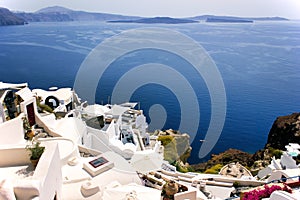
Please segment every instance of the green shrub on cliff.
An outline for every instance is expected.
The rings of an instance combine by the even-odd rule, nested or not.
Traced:
[[[273,147],[269,147],[269,152],[271,155],[271,157],[275,156],[276,159],[280,159],[282,154],[283,154],[282,150],[271,148]]]
[[[223,166],[222,164],[217,164],[208,169],[206,169],[204,173],[209,174],[218,174],[221,169]]]
[[[276,149],[273,153],[273,155],[274,155],[276,159],[280,159],[282,154],[284,153],[280,150]]]
[[[163,135],[159,136],[157,140],[160,141],[161,141],[162,145],[165,146],[169,144],[169,143],[173,141],[171,140],[174,140],[174,137],[169,135]]]
[[[175,166],[177,171],[184,173],[189,172],[194,170],[189,166],[185,165],[181,162],[180,161],[176,161],[173,165]]]

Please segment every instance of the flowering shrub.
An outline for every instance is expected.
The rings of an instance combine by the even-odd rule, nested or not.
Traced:
[[[292,191],[288,186],[284,184],[284,186],[282,187],[278,185],[271,185],[273,186],[264,185],[264,188],[259,190],[256,189],[245,193],[243,199],[244,200],[261,200],[262,198],[266,198],[270,197],[270,196],[274,191],[279,190],[287,191],[287,192],[291,193]]]

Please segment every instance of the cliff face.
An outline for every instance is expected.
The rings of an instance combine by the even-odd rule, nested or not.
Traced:
[[[197,171],[204,172],[205,170],[210,168],[218,164],[220,164],[223,166],[230,163],[234,162],[234,163],[238,162],[244,166],[248,166],[252,164],[252,155],[248,153],[235,149],[229,149],[219,154],[213,154],[211,155],[211,159],[205,163],[201,163],[193,165],[192,166],[195,171]]]
[[[4,8],[0,8],[0,26],[11,25],[24,25],[26,23],[25,20],[18,17],[13,13],[8,10],[9,9]]]
[[[229,149],[222,153],[211,156],[211,159],[206,162],[202,163],[196,164],[189,166],[187,162],[191,152],[191,148],[189,142],[189,136],[186,134],[182,134],[177,131],[171,130],[161,131],[157,131],[153,134],[157,135],[159,140],[161,141],[165,148],[164,155],[165,155],[165,159],[172,163],[175,161],[180,161],[182,162],[181,166],[187,166],[194,171],[203,172],[208,169],[212,168],[218,165],[224,166],[225,165],[234,162],[234,163],[238,162],[242,165],[248,167],[254,175],[261,169],[269,165],[272,158],[274,155],[277,159],[281,157],[282,151],[280,150],[285,150],[285,145],[288,145],[290,143],[300,143],[300,113],[293,113],[293,114],[285,116],[278,117],[274,122],[272,127],[269,132],[268,139],[264,149],[261,149],[256,152],[257,153],[251,154],[235,149]],[[296,160],[298,164],[300,155]]]
[[[172,163],[179,160],[184,163],[186,163],[188,158],[190,157],[190,154],[192,149],[189,142],[190,138],[188,134],[183,134],[178,131],[177,131],[170,129],[169,130],[163,131],[156,131],[154,134],[158,136],[158,141],[159,139],[162,143],[164,147],[164,154],[165,160],[170,161],[168,162]]]
[[[273,124],[268,136],[266,147],[271,147],[277,149],[285,150],[285,146],[289,143],[299,143],[300,141],[300,113],[293,113],[293,114],[285,116],[281,116],[277,118]]]
[[[212,155],[210,160],[204,163],[200,163],[192,166],[196,171],[203,171],[214,166],[218,164],[224,165],[233,162],[238,162],[243,165],[249,168],[253,174],[257,173],[259,170],[269,165],[272,158],[274,156],[278,159],[282,155],[282,150],[286,150],[284,147],[290,143],[300,143],[300,113],[293,113],[293,114],[285,116],[278,117],[274,122],[269,132],[267,142],[264,148],[259,150],[252,155],[235,149],[230,149],[224,152],[217,155]],[[296,162],[300,163],[299,156],[296,158]]]

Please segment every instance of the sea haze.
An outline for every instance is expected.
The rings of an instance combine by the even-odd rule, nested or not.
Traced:
[[[163,24],[155,25],[87,22],[33,23],[23,26],[0,27],[0,81],[7,82],[28,82],[31,88],[42,88],[46,89],[52,86],[65,87],[73,87],[77,72],[85,58],[96,46],[106,39],[125,30],[143,27],[157,27],[166,28],[181,32],[194,40],[204,47],[217,66],[223,79],[227,98],[227,111],[225,124],[220,138],[211,153],[218,153],[229,148],[235,148],[252,153],[263,147],[266,142],[269,130],[277,116],[286,115],[300,110],[300,65],[300,23],[292,21],[282,22],[259,22],[243,24],[201,23],[171,25]],[[118,59],[111,65],[100,80],[96,96],[97,103],[107,103],[115,82],[127,71],[134,66],[150,63],[152,58],[157,62],[172,67],[181,73],[191,84],[196,91],[200,109],[200,122],[191,120],[191,123],[199,123],[199,129],[192,143],[193,150],[189,163],[195,163],[202,161],[197,157],[201,145],[199,141],[205,137],[211,117],[210,96],[204,81],[191,68],[185,60],[170,53],[149,49],[151,50],[133,52]],[[162,104],[167,112],[167,122],[164,126],[165,130],[169,128],[177,129],[180,121],[180,106],[176,96],[168,88],[155,84],[146,84],[133,93],[131,100],[140,102],[141,109],[143,109],[148,116],[151,105]],[[160,74],[160,78],[176,81],[164,74]],[[122,70],[117,70],[118,66],[122,66]],[[187,93],[186,98],[190,98]],[[189,112],[193,112],[192,108]]]

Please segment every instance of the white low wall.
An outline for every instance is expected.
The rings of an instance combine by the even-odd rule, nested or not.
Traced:
[[[15,118],[0,124],[0,136],[1,140],[0,141],[0,145],[4,145],[21,144],[25,144],[26,140],[24,138],[23,119],[22,121],[23,114],[22,114]]]
[[[12,148],[6,148],[0,147],[0,167],[7,167],[12,166],[25,165],[30,163],[28,151],[26,151],[25,146],[26,145],[18,147]]]
[[[52,143],[46,145],[45,151],[40,159],[32,177],[29,179],[19,179],[13,180],[14,184],[13,186],[15,195],[18,200],[28,200],[32,199],[36,197],[41,200],[53,200],[56,195],[56,199],[61,199],[62,187],[62,176],[60,158],[58,146],[56,143]],[[19,146],[7,148],[0,147],[0,168],[11,167],[30,164],[29,155],[24,146],[17,145]]]
[[[41,182],[41,188],[39,198],[41,200],[53,200],[56,194],[56,199],[61,199],[62,189],[62,174],[60,160],[58,145],[59,144],[52,143],[54,144],[47,145],[45,151],[42,156],[36,168],[35,172],[33,176],[33,179],[38,180]]]

